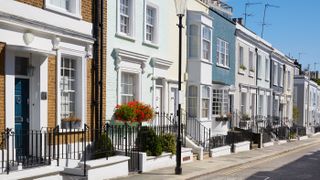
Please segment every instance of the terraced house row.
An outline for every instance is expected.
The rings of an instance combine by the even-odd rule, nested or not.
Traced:
[[[179,101],[182,107],[184,141],[190,142],[184,146],[194,148],[198,146],[208,148],[211,137],[226,135],[234,128],[261,134],[261,129],[298,126],[307,127],[307,133],[313,133],[320,122],[320,87],[306,76],[299,72],[299,63],[283,53],[266,40],[260,37],[242,24],[242,18],[233,18],[232,7],[220,0],[189,0],[186,13],[183,19],[182,52],[182,91],[178,90],[178,60],[179,34],[174,0],[0,0],[0,131],[2,135],[0,159],[3,173],[16,169],[28,167],[30,161],[34,164],[51,164],[51,160],[61,160],[60,166],[83,168],[79,162],[86,158],[86,143],[94,142],[99,134],[96,130],[106,128],[105,124],[117,124],[114,114],[115,106],[133,101],[140,101],[152,106],[157,116],[149,124],[154,126],[175,124]],[[91,129],[89,135],[78,129]],[[298,112],[299,117],[294,117],[294,110]],[[57,156],[61,147],[62,154]]]

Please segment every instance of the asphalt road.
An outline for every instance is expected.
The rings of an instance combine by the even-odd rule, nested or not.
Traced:
[[[307,180],[320,180],[320,144],[316,144],[312,146],[287,153],[279,155],[273,157],[248,164],[243,165],[228,169],[222,170],[218,172],[197,178],[195,179],[208,180],[240,180],[244,179],[251,180]]]

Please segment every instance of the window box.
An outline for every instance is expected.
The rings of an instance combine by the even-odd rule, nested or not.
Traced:
[[[61,129],[80,129],[81,127],[81,119],[73,117],[69,117],[67,118],[63,118],[61,121]]]
[[[243,114],[241,118],[241,121],[250,121],[250,116],[247,114]]]
[[[219,121],[225,121],[223,122],[228,121],[231,119],[228,117],[216,117],[216,119],[214,120]]]
[[[240,65],[240,70],[246,71],[245,70],[247,69],[246,66],[242,65]]]

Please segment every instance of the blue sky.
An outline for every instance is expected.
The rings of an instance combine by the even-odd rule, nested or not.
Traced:
[[[314,71],[314,63],[319,63],[315,68],[320,71],[320,45],[319,47],[320,39],[320,0],[224,0],[233,7],[235,17],[243,17],[246,2],[255,3],[263,3],[263,4],[250,6],[248,8],[247,13],[251,13],[255,16],[248,17],[246,25],[247,27],[255,32],[259,35],[261,34],[261,26],[263,18],[264,4],[267,3],[274,5],[280,6],[280,8],[270,8],[267,10],[266,23],[271,25],[265,26],[264,38],[271,43],[275,47],[287,55],[290,53],[291,56],[298,59],[300,53],[300,61],[305,69],[310,63],[310,69]]]

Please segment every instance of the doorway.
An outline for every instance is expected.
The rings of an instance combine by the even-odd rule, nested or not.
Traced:
[[[28,132],[29,134],[29,122],[30,124],[29,117],[29,79],[17,78],[15,78],[15,143],[17,160],[28,155],[29,143]]]

